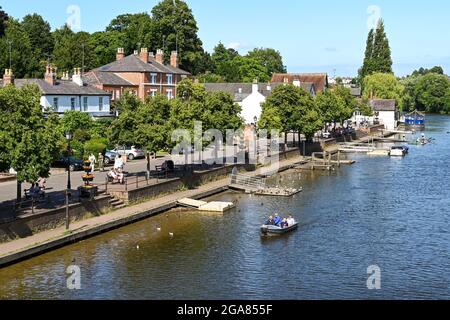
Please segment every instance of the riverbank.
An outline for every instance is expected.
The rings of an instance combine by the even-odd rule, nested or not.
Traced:
[[[65,227],[60,227],[50,230],[41,232],[26,238],[20,239],[5,243],[0,244],[0,267],[10,265],[33,257],[44,253],[103,233],[153,216],[174,208],[177,206],[177,201],[184,198],[190,198],[198,200],[227,190],[230,180],[229,177],[205,184],[193,190],[181,191],[141,203],[123,208],[108,214],[72,223],[69,231],[65,231]],[[285,171],[303,160],[303,157],[299,156],[290,159],[280,161],[279,171]],[[257,176],[262,174],[265,168],[261,168],[255,171],[247,173],[250,176]]]

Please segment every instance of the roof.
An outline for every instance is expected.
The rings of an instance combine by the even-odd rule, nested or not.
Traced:
[[[373,99],[369,101],[369,104],[375,112],[387,111],[391,111],[395,112],[397,110],[396,105],[396,100],[394,99]]]
[[[285,83],[286,78],[288,83],[293,84],[294,81],[298,80],[302,83],[313,83],[316,91],[319,92],[323,92],[328,86],[328,75],[325,73],[275,73],[272,77],[272,83]]]
[[[81,87],[72,81],[68,80],[56,80],[55,85],[52,86],[43,79],[15,79],[14,84],[19,88],[25,85],[30,84],[34,84],[38,86],[44,95],[91,95],[98,96],[105,95],[110,95],[109,93],[87,84]],[[3,86],[3,80],[0,80],[0,85]]]
[[[362,91],[360,87],[351,87],[350,90],[352,96],[360,97],[362,93]]]
[[[156,61],[155,58],[149,57],[149,61],[146,63],[140,59],[139,55],[132,54],[121,59],[95,69],[92,71],[107,72],[117,73],[124,72],[146,72],[165,73],[169,73],[183,75],[190,75],[190,73],[179,68],[177,68],[167,65],[162,64]]]
[[[87,73],[83,76],[83,80],[87,83],[91,84],[92,85],[107,85],[128,86],[134,86],[134,84],[121,77],[114,73],[110,72],[91,71]]]
[[[252,93],[253,83],[204,83],[206,91],[213,92],[226,92],[233,96],[235,102],[242,102],[246,98]],[[265,83],[258,83],[258,92],[262,94],[265,98],[272,94],[273,90],[277,87],[285,83],[273,83],[269,84]],[[302,83],[300,87],[309,93],[315,93],[313,83]]]

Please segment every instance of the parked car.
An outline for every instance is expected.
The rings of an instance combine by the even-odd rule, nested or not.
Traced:
[[[112,151],[106,151],[104,157],[104,165],[107,166],[113,164],[118,154],[116,152]]]
[[[82,160],[79,160],[73,157],[70,157],[70,171],[82,171],[83,169],[84,164]],[[52,167],[59,168],[67,168],[69,164],[69,157],[63,156],[62,155],[59,159],[52,164]]]
[[[128,158],[128,160],[133,160],[137,158],[145,158],[145,154],[144,150],[135,146],[130,146],[132,147],[120,147],[113,150],[111,151],[118,154],[119,154]]]

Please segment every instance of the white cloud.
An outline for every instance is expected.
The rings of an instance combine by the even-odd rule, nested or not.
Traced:
[[[246,43],[234,42],[230,42],[232,43],[228,44],[227,48],[236,50],[249,48],[249,45]]]

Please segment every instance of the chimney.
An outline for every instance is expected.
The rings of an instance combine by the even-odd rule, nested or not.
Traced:
[[[67,71],[63,72],[63,76],[62,74],[61,80],[65,80],[66,81],[70,80],[69,75],[69,73],[70,72]]]
[[[170,65],[173,67],[178,68],[179,65],[178,60],[178,52],[176,51],[172,51],[171,54],[170,61]]]
[[[46,72],[44,78],[45,82],[46,82],[51,85],[55,85],[56,79],[55,69],[52,66],[48,65],[46,67]]]
[[[163,50],[159,49],[158,48],[156,55],[156,61],[161,64],[164,64],[164,54]]]
[[[254,79],[252,86],[252,93],[257,93],[259,91],[259,87],[258,80],[256,79]]]
[[[139,56],[142,61],[146,63],[148,63],[149,54],[148,53],[148,49],[146,48],[141,48],[141,50]]]
[[[74,73],[72,77],[72,81],[76,84],[81,87],[84,85],[83,82],[81,72],[81,68],[75,68],[74,71]]]
[[[122,60],[125,56],[124,48],[118,48],[117,50],[116,57],[116,61]]]
[[[12,69],[5,69],[5,73],[3,77],[3,86],[5,87],[9,85],[14,85],[14,76],[12,72]]]

